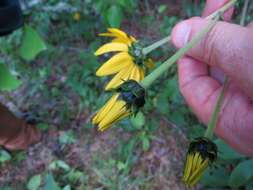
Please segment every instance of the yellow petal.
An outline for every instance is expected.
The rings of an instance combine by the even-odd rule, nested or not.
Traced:
[[[201,155],[200,154],[197,162],[197,167],[201,166],[201,164],[203,161],[203,160]]]
[[[128,35],[124,32],[116,28],[108,28],[108,31],[112,33],[118,37],[124,38],[128,38]]]
[[[132,36],[130,36],[130,37],[132,41],[132,42],[136,42],[137,40]]]
[[[145,65],[146,65],[148,69],[152,69],[156,66],[155,65],[152,59],[149,59],[145,61]]]
[[[103,126],[104,127],[99,127],[98,130],[102,132],[109,128],[112,124],[117,122],[121,120],[130,115],[130,112],[126,112],[120,116],[119,117],[119,118],[114,120],[113,122]]]
[[[118,38],[114,38],[112,41],[112,42],[123,43],[129,45],[127,46],[131,46],[132,42],[130,39]]]
[[[107,85],[105,88],[105,90],[109,90],[117,87],[121,84],[126,80],[128,79],[134,66],[135,66],[133,62],[126,70],[122,70],[115,75],[112,79]]]
[[[104,54],[109,52],[122,51],[123,51],[127,52],[128,50],[128,46],[126,44],[113,42],[112,43],[108,43],[100,47],[95,53],[96,56]]]
[[[142,77],[141,74],[141,69],[138,65],[137,67],[137,78],[135,80],[139,82],[140,81],[144,78],[140,78]]]
[[[101,76],[110,75],[118,72],[128,66],[132,64],[132,59],[128,53],[126,52],[122,52],[115,55],[101,66],[96,73],[97,76]]]
[[[132,42],[131,38],[129,38],[126,36],[122,36],[117,34],[111,33],[103,33],[99,34],[99,36],[112,37],[113,37],[115,38],[111,41],[114,42],[115,42],[127,44],[130,46]]]
[[[197,162],[199,157],[200,156],[198,152],[194,154],[193,161],[192,171],[194,171],[195,170],[197,166]]]
[[[115,34],[107,32],[108,33],[100,33],[99,36],[112,37],[117,37]]]
[[[136,39],[132,36],[131,36],[120,30],[116,28],[109,28],[108,31],[116,35],[117,35],[117,37],[129,39],[131,42],[136,42]]]
[[[194,170],[194,172],[189,180],[189,186],[192,187],[197,183],[202,176],[205,169],[208,167],[209,161],[207,158],[197,169],[195,172]]]
[[[113,107],[111,108],[106,117],[103,118],[99,124],[99,128],[103,128],[103,127],[108,125],[109,124],[113,124],[116,119],[117,119],[125,113],[127,112],[125,106],[125,102],[121,100],[117,100]]]
[[[134,65],[136,66],[132,69],[131,73],[132,71],[132,73],[130,77],[130,79],[137,81],[140,81],[140,77],[139,70],[138,66]]]
[[[119,95],[120,94],[117,94],[113,95],[109,101],[105,104],[95,116],[94,118],[93,116],[92,123],[94,124],[98,124],[107,114],[111,108],[112,108],[116,101]]]
[[[145,75],[144,71],[145,70],[141,68],[139,69],[140,75],[140,80],[143,80]]]
[[[193,157],[195,157],[191,154],[190,153],[187,157],[186,165],[185,166],[185,170],[183,178],[184,183],[185,181],[186,183],[189,178],[191,174],[193,162]]]
[[[129,75],[127,79],[125,80],[129,80],[134,78],[136,74],[136,65],[134,65],[132,69],[129,73]]]

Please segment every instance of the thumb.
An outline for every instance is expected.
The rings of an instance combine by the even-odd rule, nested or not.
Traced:
[[[195,46],[186,54],[192,57],[211,66],[219,67],[222,70],[230,77],[249,95],[253,98],[253,75],[252,77],[253,69],[253,30],[249,28],[243,27],[237,25],[224,22],[218,22],[214,28]],[[198,17],[195,17],[188,20],[182,22],[175,26],[172,32],[172,41],[175,46],[179,48],[183,47],[186,43],[190,41],[196,34],[208,24],[208,20],[203,19]]]

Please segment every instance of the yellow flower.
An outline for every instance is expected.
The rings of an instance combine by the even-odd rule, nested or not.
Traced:
[[[94,118],[93,116],[92,122],[94,125],[98,125],[99,130],[102,131],[103,131],[108,128],[114,123],[128,116],[130,113],[126,106],[126,102],[118,99],[119,95],[119,93],[115,93],[111,98],[100,110],[95,116]]]
[[[124,32],[118,29],[114,28],[108,28],[108,32],[99,34],[102,36],[113,37],[112,42],[105,44],[98,49],[95,53],[96,57],[97,56],[107,53],[114,52],[119,52],[107,61],[97,70],[96,75],[99,76],[115,75],[105,88],[107,90],[115,89],[126,80],[131,80],[140,81],[144,79],[145,71],[145,65],[148,67],[153,64],[152,60],[146,57],[142,52],[142,48],[137,40],[132,36],[130,36]]]
[[[133,80],[128,80],[130,81],[126,81],[118,88],[117,88],[116,92],[111,98],[96,114],[93,118],[92,121],[93,124],[98,126],[98,131],[103,131],[110,127],[110,126],[118,121],[123,119],[131,114],[136,114],[140,108],[144,106],[145,102],[145,91],[137,82]]]
[[[79,12],[75,12],[77,13],[74,13],[73,18],[75,21],[80,21],[81,17],[81,14]]]
[[[213,142],[206,138],[198,138],[191,142],[188,152],[186,160],[184,172],[182,181],[186,184],[186,186],[191,188],[199,181],[205,170],[209,165],[217,159],[217,147]]]

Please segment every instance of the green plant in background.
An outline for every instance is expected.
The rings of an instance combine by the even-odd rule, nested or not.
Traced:
[[[95,9],[99,15],[103,18],[104,21],[108,26],[113,27],[119,28],[121,25],[122,20],[126,17],[127,13],[132,13],[135,8],[136,8],[137,4],[137,2],[133,0],[110,0],[106,1],[100,0],[95,0],[94,7],[95,5]]]
[[[0,91],[10,91],[15,89],[19,87],[21,83],[21,81],[16,78],[16,77],[12,75],[10,71],[8,69],[6,65],[2,64],[0,64]]]

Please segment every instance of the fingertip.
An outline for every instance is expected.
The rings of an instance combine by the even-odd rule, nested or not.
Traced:
[[[176,25],[172,30],[171,35],[171,41],[173,45],[177,48],[181,48],[183,46],[183,42],[185,37],[184,38],[184,33],[183,28],[185,27],[186,23],[186,21],[183,21],[177,24]]]
[[[198,21],[199,21],[203,20],[199,17],[193,17],[193,18],[183,21],[177,24],[173,29],[171,33],[171,42],[178,48],[182,48],[190,39],[192,29],[192,25]]]

